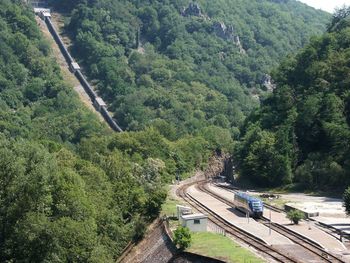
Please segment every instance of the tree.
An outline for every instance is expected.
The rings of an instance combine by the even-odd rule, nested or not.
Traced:
[[[248,177],[251,181],[260,186],[276,186],[285,183],[287,184],[291,182],[291,163],[288,154],[284,154],[280,153],[282,144],[276,142],[276,134],[272,132],[261,130],[260,127],[256,127],[252,126],[236,149],[240,167],[242,172],[242,176]]]
[[[350,187],[348,187],[345,191],[343,195],[343,205],[345,208],[347,214],[350,214]]]
[[[345,7],[337,9],[333,15],[331,23],[328,26],[328,31],[330,32],[335,31],[339,31],[345,27],[350,25],[350,21],[348,18],[350,14],[350,7],[343,6]]]
[[[137,214],[133,220],[134,228],[135,231],[134,232],[133,240],[136,242],[141,240],[144,236],[146,232],[147,228],[146,222],[144,218],[140,217],[141,216]]]
[[[287,214],[287,218],[291,220],[294,224],[298,224],[300,220],[304,219],[304,217],[305,217],[303,212],[299,210],[294,209],[290,210]]]
[[[190,230],[186,227],[179,226],[174,232],[174,242],[176,246],[178,246],[181,251],[182,251],[190,247],[191,243],[191,235]]]

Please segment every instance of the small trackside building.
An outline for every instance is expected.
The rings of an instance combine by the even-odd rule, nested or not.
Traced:
[[[199,214],[195,214],[181,215],[180,221],[182,226],[184,227],[188,227],[192,232],[206,232],[207,230],[208,216],[203,214],[197,213]]]

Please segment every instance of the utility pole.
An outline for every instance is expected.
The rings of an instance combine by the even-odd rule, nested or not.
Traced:
[[[271,209],[269,209],[269,235],[271,235]]]

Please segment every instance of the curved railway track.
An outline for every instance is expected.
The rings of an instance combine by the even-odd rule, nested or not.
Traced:
[[[324,250],[320,245],[313,241],[293,231],[282,225],[276,223],[270,222],[265,216],[264,218],[257,220],[261,223],[269,227],[276,232],[286,237],[296,244],[300,246],[308,251],[313,254],[318,261],[319,262],[345,263],[345,261],[337,256],[330,253]],[[207,181],[202,181],[198,183],[198,189],[201,191],[206,193],[224,203],[230,206],[234,207],[234,203],[230,201],[211,191],[207,186]]]
[[[214,184],[216,186],[220,188],[222,188],[232,192],[233,193],[234,193],[238,190],[240,190],[240,189],[235,187],[226,185],[222,185]],[[286,211],[280,208],[275,206],[274,206],[264,203],[264,207],[266,207],[274,211],[282,213]]]
[[[207,214],[210,221],[219,226],[227,233],[231,235],[237,239],[254,248],[258,251],[269,257],[273,259],[277,262],[290,263],[302,263],[291,255],[287,254],[289,253],[282,252],[268,245],[261,240],[247,232],[231,224],[226,221],[216,213],[210,210],[205,206],[192,197],[187,193],[187,189],[191,186],[198,183],[203,183],[207,181],[199,181],[185,184],[177,189],[176,194],[183,199],[194,208],[199,211]]]

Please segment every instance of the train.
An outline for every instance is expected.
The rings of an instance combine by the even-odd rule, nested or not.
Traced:
[[[42,13],[42,17],[44,20],[49,30],[59,47],[71,70],[75,75],[83,87],[85,91],[89,96],[95,107],[101,114],[107,123],[114,131],[119,132],[124,132],[118,124],[117,124],[108,111],[106,106],[102,99],[98,96],[86,79],[82,73],[79,66],[74,60],[68,51],[63,42],[52,23],[50,14],[46,15]]]
[[[251,196],[246,193],[242,192],[236,192],[234,195],[234,204],[236,208],[237,209],[245,213],[245,214],[249,214],[250,217],[257,218],[261,218],[263,215],[263,210],[264,206],[263,201],[258,198],[254,197]]]

